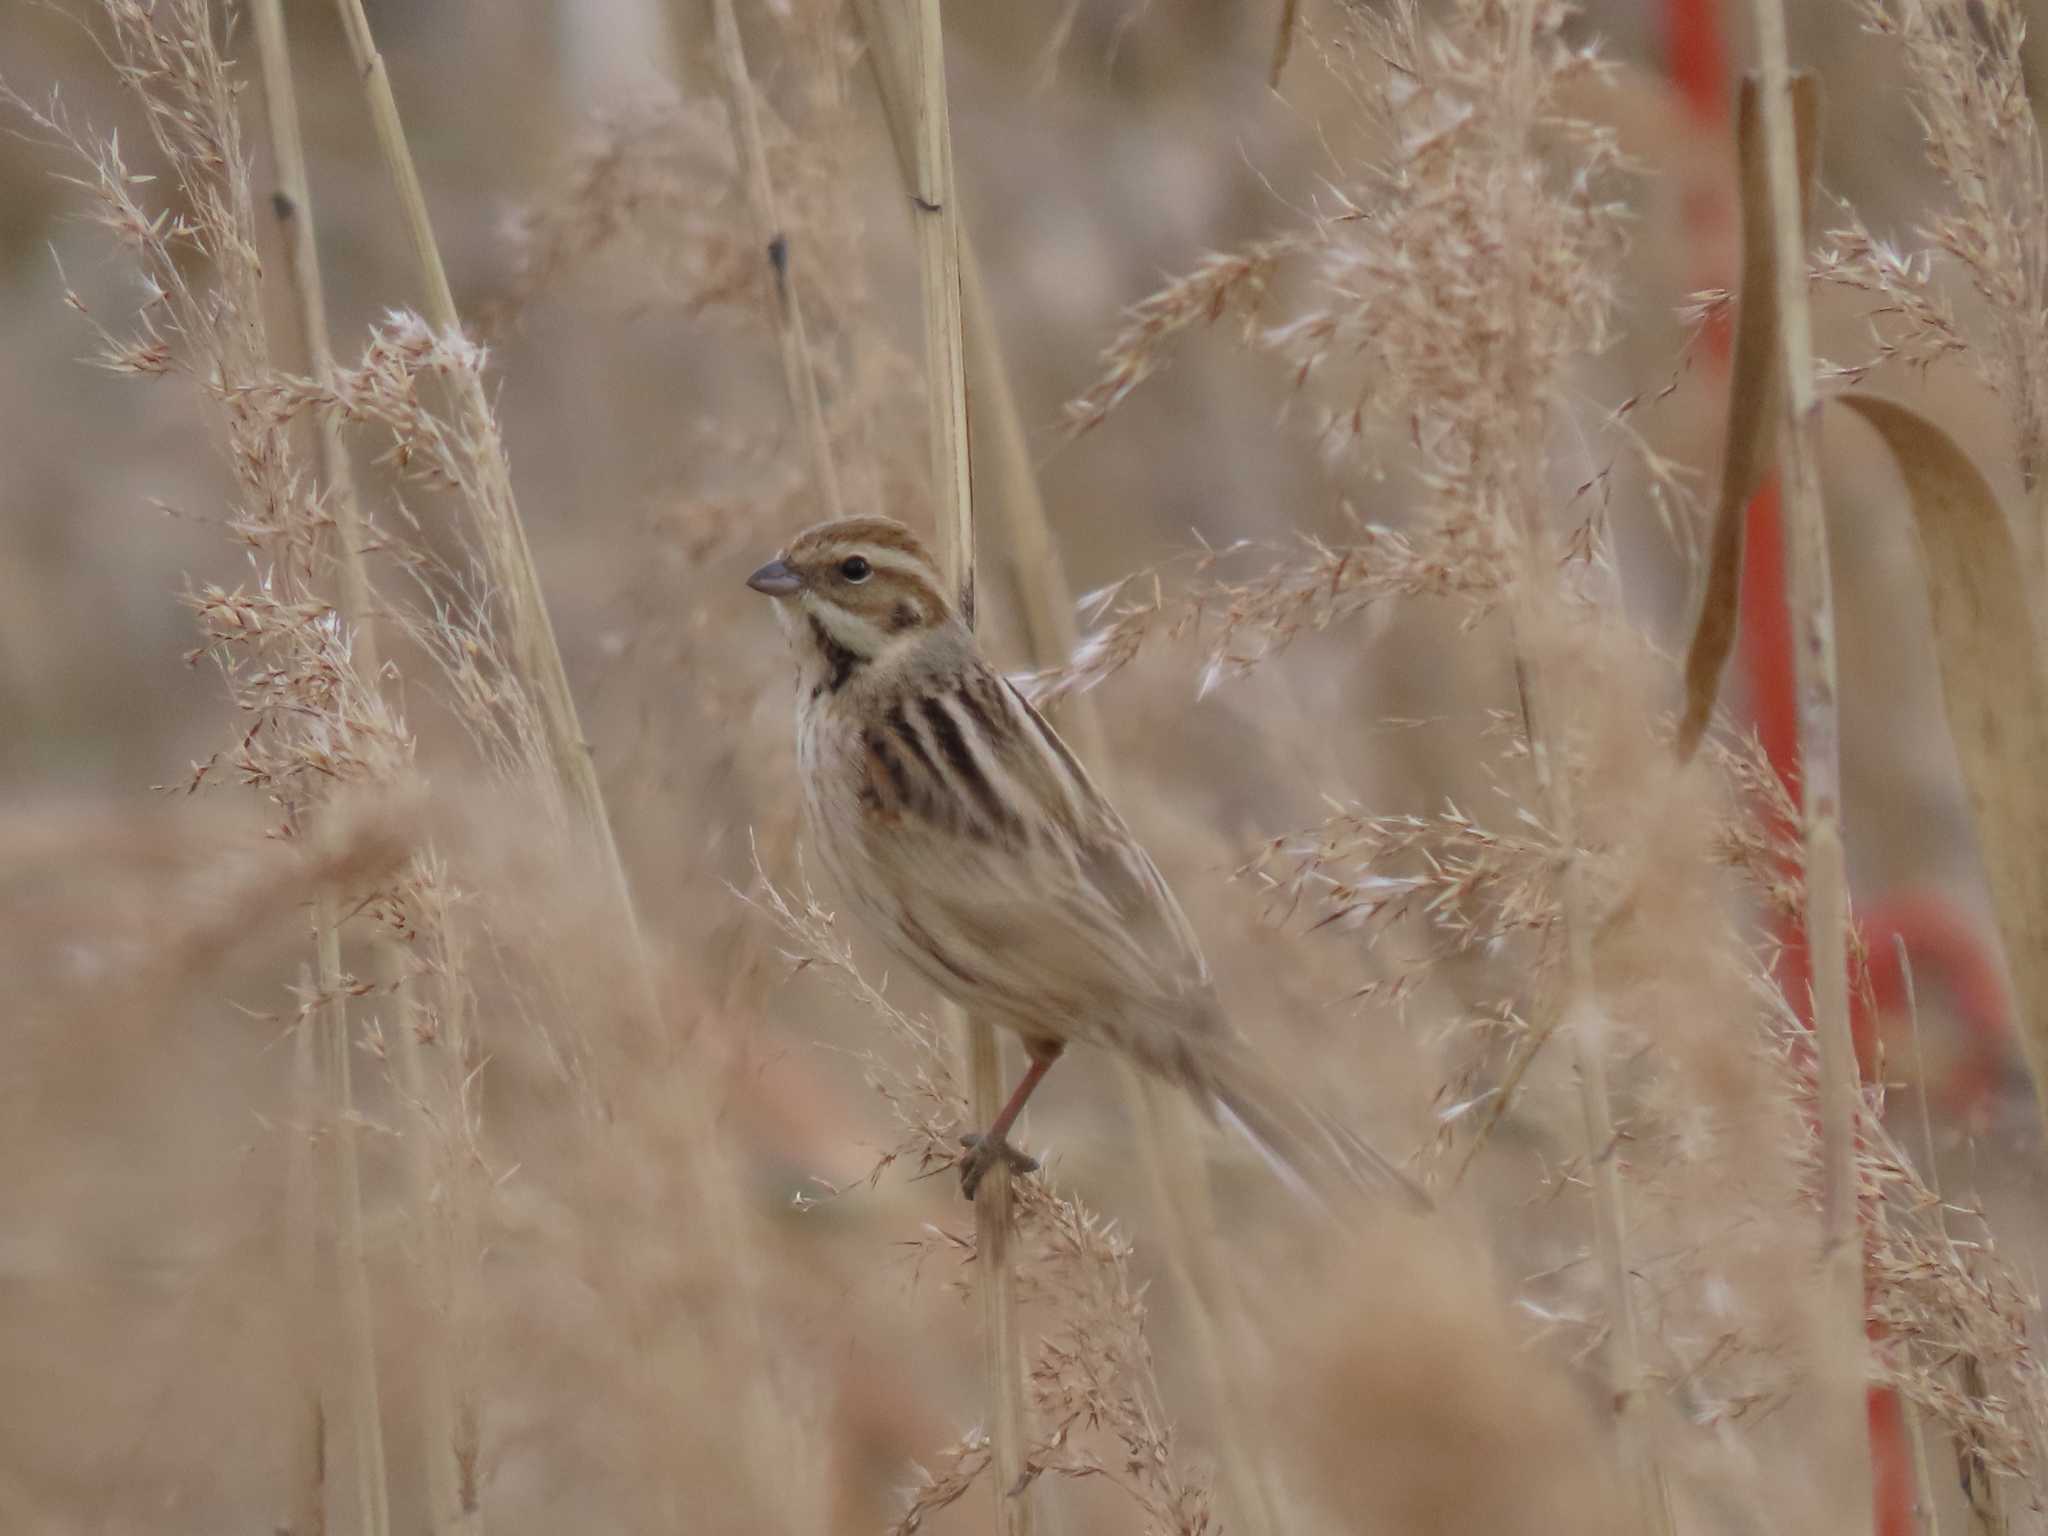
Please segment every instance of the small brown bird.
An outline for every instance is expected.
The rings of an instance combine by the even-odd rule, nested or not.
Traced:
[[[1085,1042],[1120,1052],[1239,1125],[1290,1183],[1327,1193],[1358,1184],[1394,1191],[1421,1208],[1430,1203],[1419,1187],[1350,1132],[1282,1086],[1227,1023],[1192,927],[1151,860],[1047,721],[979,655],[972,635],[950,608],[932,558],[903,524],[871,516],[812,527],[747,582],[773,599],[798,661],[797,750],[809,836],[840,889],[894,954],[971,1014],[1021,1036],[1031,1065],[986,1134],[963,1138],[962,1185],[968,1196],[997,1160],[1026,1172],[1036,1166],[1004,1140],[1028,1098],[1069,1042]]]

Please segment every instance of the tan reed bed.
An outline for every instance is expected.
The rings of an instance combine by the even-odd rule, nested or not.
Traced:
[[[1542,3],[1278,7],[1230,38],[1252,85],[1286,55],[1291,110],[1332,130],[1306,214],[1205,258],[1137,304],[1070,419],[1148,476],[1175,472],[1140,399],[1178,367],[1235,367],[1225,348],[1174,352],[1220,319],[1250,355],[1240,417],[1281,405],[1272,504],[1203,503],[1215,548],[1090,502],[1046,525],[1031,470],[1089,486],[1015,407],[960,212],[941,115],[920,122],[908,213],[856,91],[857,32],[834,5],[715,6],[682,45],[684,101],[616,115],[534,231],[533,292],[639,234],[668,248],[714,403],[665,445],[703,470],[637,547],[639,509],[576,509],[645,566],[657,617],[688,643],[569,680],[538,593],[590,575],[539,568],[521,527],[486,363],[463,338],[384,69],[360,6],[341,9],[430,312],[377,325],[361,358],[283,366],[260,299],[281,278],[310,339],[322,315],[275,0],[254,11],[285,219],[282,272],[258,273],[263,216],[211,7],[115,2],[107,36],[153,146],[144,167],[42,107],[41,130],[83,148],[87,202],[157,285],[104,360],[187,386],[226,455],[230,536],[272,574],[192,590],[203,650],[225,660],[234,736],[195,778],[244,780],[277,841],[208,908],[149,910],[126,1026],[230,994],[213,957],[281,912],[278,1098],[189,1108],[284,1127],[276,1198],[210,1285],[317,1320],[276,1353],[290,1424],[218,1475],[246,1514],[292,1529],[680,1527],[715,1487],[730,1529],[1118,1529],[1837,1529],[1867,1524],[1854,1402],[1868,1379],[1906,1400],[1927,1530],[2030,1528],[2048,1423],[2021,1224],[1994,1234],[1927,1111],[1907,1157],[1843,1050],[1853,952],[1834,739],[1858,686],[1810,678],[1807,804],[1795,810],[1718,711],[1737,561],[1717,536],[1685,680],[1646,633],[1637,571],[1605,525],[1660,503],[1690,533],[1693,494],[1656,446],[1656,381],[1616,376],[1628,242],[1653,198],[1596,122],[1618,85],[1566,13]],[[1153,787],[1181,887],[1268,1041],[1377,1122],[1428,1118],[1415,1159],[1446,1207],[1419,1229],[1308,1230],[1135,1115],[1161,1171],[1089,1139],[967,1220],[942,1171],[987,1103],[953,1036],[867,974],[790,854],[782,680],[729,600],[733,568],[841,501],[938,525],[969,591],[978,490],[983,594],[1017,592],[1022,653],[1088,754]],[[1748,157],[1747,379],[1756,408],[1729,428],[1722,508],[1777,454],[1794,491],[1804,623],[1823,664],[1830,632],[1813,416],[1835,397],[1898,468],[1923,552],[1943,694],[2037,1066],[2043,698],[2038,637],[2043,196],[2012,8],[1856,0],[1897,48],[1954,205],[1929,216],[1930,263],[1848,219],[1811,254],[1796,214],[1810,170],[1769,5]],[[1921,364],[1981,375],[2015,449],[1989,476],[1925,412],[1862,390]],[[1823,979],[1819,1068],[1740,914],[1803,912]],[[883,1106],[882,1180],[785,1223],[766,1214],[806,1172],[835,1173],[872,1133],[830,1072],[850,1054]],[[888,21],[922,37],[917,88],[990,70],[985,18],[905,4]],[[1379,670],[1412,672],[1435,720],[1380,724],[1359,706]],[[1843,294],[1874,311],[1868,357],[1815,365]],[[675,726],[652,776],[617,741],[636,706]],[[163,1526],[229,1518],[170,1480],[146,1491]],[[756,825],[765,879],[743,919],[723,886]],[[1424,729],[1444,739],[1421,804],[1392,770]],[[1071,613],[1064,570],[1133,570]],[[474,735],[422,747],[400,704]],[[1082,60],[1102,19],[1071,7],[1056,23]],[[449,811],[506,793],[510,833]],[[1228,935],[1231,911],[1272,919],[1271,947]],[[389,449],[347,496],[351,441]],[[1015,395],[1053,397],[1024,347]],[[872,282],[862,257],[896,252],[899,283]]]

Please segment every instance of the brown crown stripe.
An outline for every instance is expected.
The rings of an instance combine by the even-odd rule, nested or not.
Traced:
[[[813,557],[830,548],[860,545],[893,550],[912,555],[931,568],[933,562],[925,546],[907,526],[895,520],[877,517],[857,517],[814,526],[797,536],[790,546],[791,557]]]

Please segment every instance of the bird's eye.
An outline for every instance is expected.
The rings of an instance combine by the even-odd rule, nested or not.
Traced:
[[[857,583],[866,581],[872,574],[871,564],[864,556],[854,555],[848,557],[840,563],[839,572],[847,581]]]

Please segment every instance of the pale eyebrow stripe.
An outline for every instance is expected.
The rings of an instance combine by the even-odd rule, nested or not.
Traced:
[[[920,576],[929,581],[931,576],[930,567],[915,555],[899,550],[877,547],[866,547],[850,552],[862,554],[877,570],[884,569],[899,573]]]

